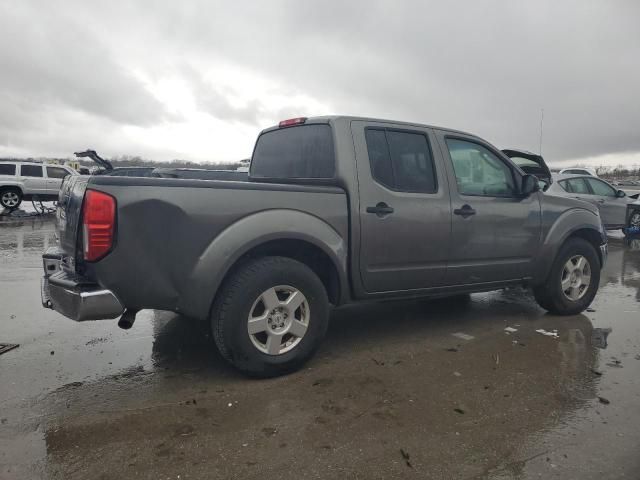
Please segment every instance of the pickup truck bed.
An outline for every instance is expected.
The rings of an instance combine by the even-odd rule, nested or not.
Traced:
[[[177,311],[196,318],[206,318],[210,310],[212,297],[228,268],[253,247],[283,238],[304,240],[316,246],[346,270],[346,249],[342,239],[348,238],[348,217],[344,215],[347,205],[345,192],[337,187],[282,184],[152,178],[123,178],[98,176],[94,177],[74,177],[65,188],[60,207],[74,213],[80,210],[86,187],[98,188],[118,199],[117,227],[118,231],[117,248],[99,262],[83,264],[78,269],[87,280],[94,281],[115,294],[122,304],[131,309],[153,308]],[[60,244],[63,251],[73,251],[76,247],[79,223],[70,222],[59,225]],[[239,239],[252,239],[240,248]],[[233,236],[224,231],[234,225]],[[79,219],[79,214],[64,216]],[[298,231],[303,224],[306,231]]]

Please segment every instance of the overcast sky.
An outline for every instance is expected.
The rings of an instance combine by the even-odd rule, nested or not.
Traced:
[[[440,125],[470,131],[503,148],[512,146],[538,152],[541,108],[545,108],[542,153],[549,163],[640,163],[640,1],[627,1],[403,1],[292,1],[218,2],[210,0],[98,1],[0,0],[0,156],[68,156],[75,150],[91,147],[108,157],[127,154],[159,160],[234,161],[249,156],[258,131],[286,117],[331,114],[364,115]]]

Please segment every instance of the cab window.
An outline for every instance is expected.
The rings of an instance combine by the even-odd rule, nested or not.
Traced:
[[[366,128],[365,136],[372,175],[375,181],[393,190],[405,192],[424,193],[437,193],[437,183],[431,151],[427,137],[424,133],[378,128]]]
[[[512,171],[504,162],[488,149],[474,142],[451,138],[446,140],[455,173],[459,193],[463,195],[508,197],[516,195],[515,184]]]

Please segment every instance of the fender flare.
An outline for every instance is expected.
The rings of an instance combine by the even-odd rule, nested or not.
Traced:
[[[341,299],[348,287],[347,269],[348,246],[345,240],[333,227],[323,220],[310,214],[296,210],[286,209],[273,209],[255,213],[238,220],[219,233],[203,251],[188,278],[179,302],[178,309],[188,315],[198,318],[208,318],[214,298],[225,277],[238,260],[252,249],[270,241],[288,239],[305,241],[319,248],[331,259],[338,274],[341,287]]]
[[[606,242],[606,235],[603,239],[603,234],[601,227],[600,219],[593,211],[582,208],[573,208],[564,212],[556,219],[545,237],[536,262],[536,267],[534,275],[534,283],[538,284],[545,281],[555,258],[560,248],[568,238],[572,236],[579,231],[589,230],[594,232]],[[601,253],[596,249],[599,256]]]

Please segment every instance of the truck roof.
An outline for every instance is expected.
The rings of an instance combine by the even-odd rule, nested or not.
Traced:
[[[319,123],[329,123],[337,120],[358,121],[390,123],[407,126],[429,128],[476,137],[476,135],[464,131],[443,127],[420,123],[369,117],[365,117],[345,115],[328,115],[324,116],[307,117],[304,124]],[[279,125],[275,125],[261,130],[261,133],[279,129]]]

